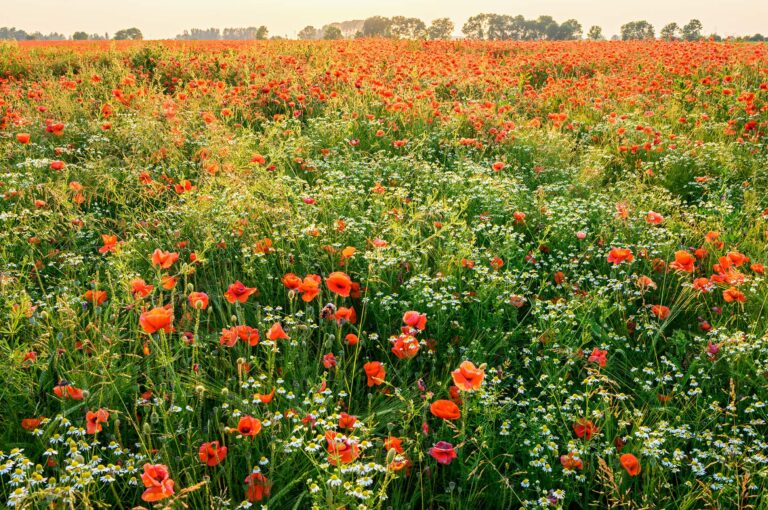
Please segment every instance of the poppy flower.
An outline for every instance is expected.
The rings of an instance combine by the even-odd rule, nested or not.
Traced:
[[[146,463],[144,466],[144,471],[140,477],[146,489],[142,494],[141,499],[146,502],[152,502],[161,500],[169,497],[174,494],[174,482],[170,477],[167,466],[160,464],[153,464]]]
[[[630,250],[625,248],[612,248],[609,253],[607,258],[608,262],[609,262],[615,265],[621,264],[623,261],[630,262],[634,261],[634,256]]]
[[[343,272],[334,272],[326,277],[326,284],[331,292],[343,297],[349,297],[352,286],[352,282],[349,276]]]
[[[66,166],[64,162],[60,160],[55,160],[51,162],[49,166],[51,170],[58,171],[63,170]]]
[[[445,441],[438,441],[433,447],[429,449],[429,453],[439,464],[449,465],[457,456],[456,451],[452,444]]]
[[[83,390],[65,382],[63,382],[53,388],[53,391],[56,396],[63,399],[70,399],[75,401],[79,401],[83,400],[84,396]]]
[[[328,455],[327,460],[331,465],[335,466],[339,463],[344,464],[350,463],[357,459],[360,453],[358,445],[344,436],[332,431],[326,431],[325,435],[327,443],[327,449]]]
[[[261,421],[249,415],[241,417],[238,423],[237,428],[238,433],[244,436],[251,437],[255,437],[260,431],[262,427]]]
[[[664,320],[669,317],[671,312],[669,307],[662,305],[653,305],[651,308],[651,312],[660,320]]]
[[[645,218],[646,223],[653,225],[658,225],[662,223],[664,219],[662,215],[653,211],[649,211]]]
[[[359,340],[358,336],[352,333],[348,333],[345,337],[345,341],[346,341],[348,345],[353,346],[358,344]]]
[[[173,276],[168,275],[164,275],[161,279],[161,286],[166,290],[172,290],[175,286],[177,282],[177,278]]]
[[[347,323],[351,324],[355,324],[357,320],[357,316],[355,311],[353,307],[339,307],[334,316],[335,319],[340,326]]]
[[[201,445],[199,449],[199,459],[208,466],[211,467],[215,466],[225,459],[227,452],[227,446],[220,446],[219,441],[214,441],[212,442],[206,442]]]
[[[310,302],[319,294],[320,290],[321,278],[317,275],[308,275],[299,283],[298,290],[302,295],[302,300],[305,302]]]
[[[645,290],[649,288],[657,289],[656,283],[648,276],[642,275],[637,278],[636,284],[640,289]]]
[[[98,252],[102,254],[115,250],[117,246],[117,236],[106,234],[101,234],[103,246],[99,248]]]
[[[224,295],[228,302],[232,304],[236,302],[245,303],[251,295],[256,292],[256,288],[250,288],[246,286],[238,280],[234,283],[230,285]]]
[[[39,426],[46,417],[40,417],[38,418],[26,418],[21,420],[21,427],[28,431],[33,431],[39,427]]]
[[[687,251],[681,250],[675,252],[675,260],[669,264],[670,268],[682,271],[689,272],[693,272],[696,258]]]
[[[29,143],[31,138],[30,134],[28,133],[17,133],[16,136],[16,141],[20,143],[25,145]]]
[[[391,450],[395,450],[399,454],[404,453],[404,449],[402,446],[402,439],[393,436],[389,436],[384,442],[384,449],[387,451]]]
[[[353,429],[355,424],[357,420],[357,417],[349,414],[345,412],[341,412],[339,418],[338,427],[341,429],[346,429],[350,430]]]
[[[631,477],[637,476],[641,470],[641,466],[639,461],[636,456],[630,453],[626,453],[621,455],[619,460],[621,465],[627,472]]]
[[[425,329],[427,320],[427,314],[421,314],[416,311],[406,311],[403,317],[403,322],[408,326],[417,330],[422,331]],[[406,330],[405,333],[409,333]]]
[[[95,306],[99,306],[103,304],[107,299],[107,295],[106,291],[96,290],[89,290],[83,295],[83,299],[89,302],[94,304]]]
[[[375,361],[364,363],[363,368],[366,374],[367,378],[367,383],[368,387],[376,386],[383,384],[386,376],[384,365],[381,362]]]
[[[696,278],[693,282],[693,288],[701,292],[706,293],[710,292],[712,290],[713,286],[709,279],[704,277],[700,278]]]
[[[561,464],[565,469],[573,471],[583,469],[583,463],[581,459],[577,458],[573,452],[571,452],[566,455],[561,455],[560,460]]]
[[[188,297],[188,301],[191,307],[197,309],[203,310],[207,308],[209,304],[209,298],[207,294],[202,292],[191,292]]]
[[[746,296],[740,291],[734,287],[731,287],[723,291],[723,298],[726,303],[738,302],[742,303],[746,301]]]
[[[102,431],[102,424],[107,422],[109,417],[109,412],[105,409],[101,408],[94,412],[88,411],[86,415],[86,432],[92,435]]]
[[[154,286],[146,284],[144,280],[140,278],[137,278],[130,281],[130,285],[131,291],[134,297],[144,298],[153,292]]]
[[[328,353],[323,356],[323,364],[326,369],[329,369],[336,366],[337,365],[337,361],[333,353]]]
[[[396,338],[393,341],[392,353],[399,359],[409,359],[414,357],[418,354],[419,348],[419,343],[417,339],[410,335],[401,334]]]
[[[267,333],[267,338],[272,341],[275,341],[279,339],[289,339],[289,337],[283,329],[281,323],[277,322],[272,325]]]
[[[272,484],[267,478],[267,477],[260,473],[252,473],[245,478],[246,487],[246,497],[250,502],[260,501],[266,497],[269,497]]]
[[[173,331],[173,327],[172,325],[174,318],[173,312],[170,307],[170,304],[163,307],[157,307],[142,313],[139,320],[140,325],[144,331],[149,334],[152,334],[160,330],[169,333]]]
[[[460,418],[461,414],[458,406],[452,400],[435,400],[430,406],[430,412],[437,417],[446,420],[455,420]]]
[[[461,390],[471,392],[479,389],[485,377],[484,365],[478,368],[470,361],[463,361],[460,365],[458,369],[454,370],[451,374],[455,385]]]
[[[273,388],[270,393],[264,394],[258,393],[254,394],[254,398],[265,404],[266,404],[270,403],[273,399],[276,392],[276,388],[273,387]]]
[[[292,290],[298,290],[302,282],[301,278],[296,275],[292,273],[286,273],[282,278],[282,282],[287,289]]]
[[[588,362],[593,363],[597,363],[601,367],[605,367],[607,363],[607,357],[608,351],[599,349],[600,348],[594,348],[588,358]]]
[[[179,253],[163,251],[158,248],[152,253],[151,260],[153,266],[158,267],[164,269],[168,269],[177,261],[179,257]]]
[[[592,437],[598,430],[593,423],[589,420],[585,418],[581,418],[572,424],[574,432],[578,438],[585,438],[589,441]]]

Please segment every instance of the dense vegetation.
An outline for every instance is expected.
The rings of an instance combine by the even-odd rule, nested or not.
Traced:
[[[0,46],[0,351],[0,498],[19,508],[127,508],[143,506],[314,508],[766,508],[768,346],[764,265],[768,238],[767,46],[754,44],[639,42],[433,42],[361,40],[332,42],[9,44]]]

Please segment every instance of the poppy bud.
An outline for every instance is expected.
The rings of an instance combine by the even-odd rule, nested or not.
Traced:
[[[199,385],[195,386],[195,392],[202,395],[204,393],[205,389],[206,388],[202,385]]]
[[[394,460],[397,453],[397,452],[394,448],[390,448],[387,453],[386,460],[386,465],[389,466]]]
[[[84,399],[86,399],[90,396],[90,392],[87,390],[83,390],[82,394]]]
[[[155,425],[160,422],[159,421],[160,419],[156,412],[153,412],[150,416],[150,422],[154,425]]]
[[[151,427],[149,423],[147,422],[145,422],[142,427],[142,432],[146,435],[150,435],[151,433]]]
[[[222,388],[221,392],[222,396],[227,397],[229,393],[229,392],[228,388],[224,387],[226,388]]]

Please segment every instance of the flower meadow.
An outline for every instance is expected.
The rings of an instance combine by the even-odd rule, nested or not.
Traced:
[[[351,41],[25,43],[0,45],[0,431],[0,499],[13,508],[467,509],[472,508],[768,508],[768,329],[765,266],[768,261],[768,45],[703,42],[500,42],[357,40]]]

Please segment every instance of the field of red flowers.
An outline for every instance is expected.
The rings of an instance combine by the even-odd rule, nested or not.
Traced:
[[[768,44],[700,42],[507,42],[358,40],[337,42],[0,44],[0,499],[17,508],[264,508],[283,509],[656,508],[768,508],[768,287],[764,274],[768,248]]]

